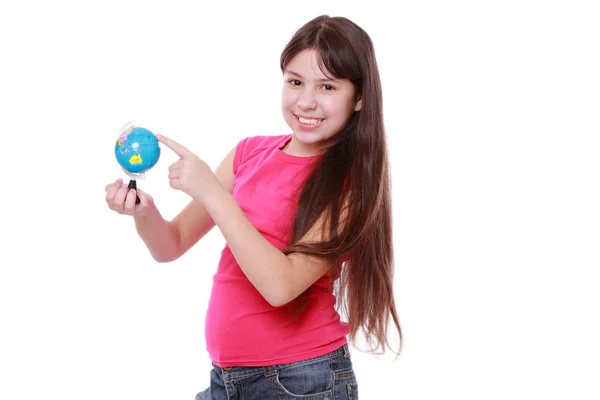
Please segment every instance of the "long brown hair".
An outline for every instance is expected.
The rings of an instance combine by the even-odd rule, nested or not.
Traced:
[[[323,15],[311,20],[296,32],[281,54],[280,64],[282,72],[299,52],[310,49],[318,51],[322,71],[327,75],[351,81],[362,104],[360,111],[354,112],[343,128],[323,151],[318,163],[308,178],[301,192],[290,245],[284,253],[299,252],[320,257],[329,261],[339,275],[337,285],[337,308],[347,317],[350,327],[350,339],[354,342],[360,329],[363,333],[371,350],[391,348],[388,335],[390,316],[399,336],[398,356],[402,346],[402,334],[394,300],[393,285],[393,258],[390,178],[386,140],[383,120],[381,84],[372,41],[364,30],[348,19]],[[318,243],[299,243],[301,239],[322,215],[326,217],[326,241]],[[310,289],[299,298],[307,301]],[[340,260],[349,256],[340,269]]]

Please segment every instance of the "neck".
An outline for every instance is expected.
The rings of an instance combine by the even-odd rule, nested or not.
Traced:
[[[293,135],[292,138],[286,145],[282,150],[284,152],[290,155],[300,157],[310,157],[317,156],[322,150],[323,146],[319,144],[307,145],[296,140]]]

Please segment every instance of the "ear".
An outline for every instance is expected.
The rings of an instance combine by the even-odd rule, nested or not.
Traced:
[[[362,108],[362,99],[360,95],[359,95],[355,105],[354,111],[360,111]]]

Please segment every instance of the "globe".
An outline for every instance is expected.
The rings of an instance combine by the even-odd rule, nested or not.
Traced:
[[[141,174],[152,168],[158,161],[160,157],[160,149],[158,141],[154,134],[149,130],[145,128],[132,125],[128,125],[121,131],[120,135],[115,144],[115,155],[118,162],[125,171],[134,174]]]
[[[119,164],[131,179],[128,185],[129,189],[137,189],[136,179],[140,178],[144,179],[144,173],[156,165],[160,157],[160,149],[158,141],[154,134],[149,130],[145,128],[136,126],[133,122],[128,122],[121,130],[115,145],[115,155]],[[140,199],[136,192],[136,204],[140,204]]]

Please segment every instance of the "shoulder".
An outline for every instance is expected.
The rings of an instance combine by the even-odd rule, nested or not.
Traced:
[[[236,146],[233,164],[234,173],[236,172],[239,166],[257,157],[259,157],[265,154],[269,154],[276,150],[291,137],[291,133],[286,135],[259,135],[246,137],[240,140]]]

